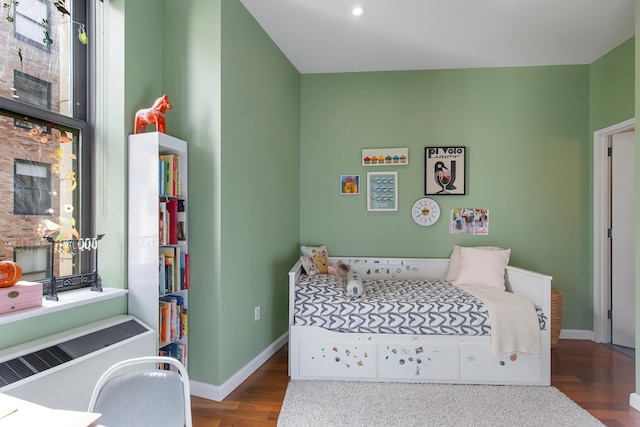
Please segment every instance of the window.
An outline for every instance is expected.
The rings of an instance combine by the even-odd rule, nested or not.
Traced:
[[[39,79],[14,69],[14,83],[15,93],[14,98],[18,98],[27,103],[36,106],[49,110],[51,109],[51,83]]]
[[[70,251],[61,241],[94,237],[92,206],[92,146],[86,90],[89,86],[88,61],[93,32],[88,39],[86,32],[91,29],[94,2],[85,0],[6,0],[0,20],[0,54],[4,60],[0,62],[0,177],[0,194],[6,195],[0,207],[0,240],[3,244],[0,259],[14,260],[22,266],[24,279],[42,281],[46,292],[52,277],[72,276],[93,271],[95,260],[89,251]],[[56,282],[59,291],[66,286],[62,280]]]
[[[51,201],[52,190],[50,168],[48,164],[19,160],[15,159],[14,188],[14,215],[51,215],[53,212]]]
[[[34,281],[40,281],[44,279],[50,279],[50,250],[45,246],[27,246],[23,247],[18,247],[14,248],[14,261],[18,263],[21,267],[23,272],[23,280]]]
[[[16,70],[14,70],[14,84],[15,92],[13,98],[18,98],[23,102],[49,110],[51,107],[51,84]],[[15,119],[14,124],[25,129],[30,129],[35,127],[35,125],[25,120]],[[43,131],[48,133],[48,128],[42,127]]]
[[[29,43],[40,48],[46,49],[50,44],[51,37],[49,34],[49,29],[48,20],[49,16],[48,3],[43,0],[20,0],[13,3],[15,10],[15,16],[13,16],[16,36]]]

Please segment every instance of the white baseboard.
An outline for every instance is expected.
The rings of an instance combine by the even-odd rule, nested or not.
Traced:
[[[283,346],[288,342],[288,332],[286,332],[247,364],[221,385],[217,386],[205,383],[190,380],[190,390],[192,395],[220,402],[261,366]]]
[[[560,333],[560,339],[586,340],[594,341],[594,332],[589,330],[582,330],[562,329]]]
[[[636,393],[631,393],[630,396],[629,402],[630,406],[639,411],[640,411],[640,395],[639,395]]]

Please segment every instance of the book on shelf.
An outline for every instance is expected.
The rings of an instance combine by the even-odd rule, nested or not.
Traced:
[[[186,219],[185,200],[179,198],[177,201],[177,233],[176,231],[178,241],[186,241]]]
[[[159,240],[158,245],[168,245],[168,216],[167,205],[166,201],[159,201],[159,227],[158,232]]]
[[[160,192],[159,194],[162,196],[169,196],[171,192],[170,182],[171,178],[171,172],[172,168],[169,157],[166,155],[161,155],[159,158],[159,167],[162,171],[161,175],[159,171],[159,180],[161,180],[159,184]]]
[[[183,343],[178,342],[176,343],[172,343],[164,347],[159,350],[159,356],[165,356],[172,357],[180,361],[184,365],[186,366],[187,356],[187,346]],[[162,366],[163,369],[171,370],[176,369],[171,365],[166,366]]]
[[[181,289],[188,290],[189,288],[189,254],[181,251],[180,257],[180,261],[181,283]]]
[[[175,190],[175,196],[179,197],[183,195],[182,190],[182,184],[180,164],[180,155],[175,155],[174,158],[174,176],[175,184],[174,182]]]
[[[162,154],[159,158],[163,163],[163,167],[165,171],[163,179],[164,192],[160,194],[171,197],[176,197],[182,194],[182,188],[180,176],[180,155],[176,154]]]
[[[189,336],[188,335],[188,307],[184,306],[182,310],[181,322],[182,322],[181,328],[183,337]]]
[[[168,215],[168,244],[174,245],[178,243],[178,199],[168,199],[166,202],[167,213]]]
[[[164,331],[161,342],[173,342],[181,339],[185,337],[186,309],[182,295],[167,295],[160,298],[163,309],[166,309],[165,315],[162,318],[161,331]]]
[[[159,254],[164,256],[164,269],[160,274],[164,274],[165,282],[164,291],[162,294],[174,292],[175,288],[178,284],[176,278],[176,269],[179,270],[179,253],[178,256],[178,261],[176,261],[176,251],[180,249],[175,247],[169,246],[161,246],[159,249]]]
[[[158,255],[158,282],[159,288],[158,290],[160,295],[166,293],[166,283],[165,262],[165,258],[164,254],[160,253]]]
[[[169,342],[170,338],[170,316],[171,304],[167,301],[163,300],[159,300],[159,330],[158,337],[160,342],[163,343]]]
[[[164,194],[165,196],[166,170],[166,164],[162,159],[158,159],[158,183],[159,195],[163,196]]]
[[[168,341],[172,342],[178,339],[178,331],[176,327],[179,316],[178,311],[179,309],[176,298],[168,297],[163,298],[170,304],[169,313],[169,337]]]
[[[162,265],[160,265],[160,274],[164,273],[165,283],[164,290],[161,294],[177,292],[183,290],[188,289],[188,254],[184,253],[179,246],[160,246],[158,250],[160,255],[163,255],[164,259],[164,270]]]
[[[172,196],[173,194],[172,188],[173,170],[173,155],[166,154],[164,155],[160,155],[159,159],[164,162],[164,173],[163,180],[164,180],[163,184],[164,190],[161,194],[165,196]]]

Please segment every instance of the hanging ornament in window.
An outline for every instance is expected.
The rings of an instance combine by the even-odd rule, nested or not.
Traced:
[[[53,44],[53,40],[50,37],[49,31],[48,30],[48,26],[49,24],[47,19],[43,19],[41,23],[41,25],[43,28],[44,37],[43,38],[43,43],[44,45],[48,45]]]
[[[6,20],[11,23],[15,22],[14,21],[14,17],[15,7],[18,3],[18,1],[17,0],[13,0],[9,2],[3,2],[3,8],[5,8],[7,12],[6,16]]]
[[[85,26],[82,24],[78,24],[78,38],[80,42],[84,45],[88,45],[88,37],[87,35]]]
[[[70,13],[64,6],[65,0],[59,0],[55,2],[54,3],[54,4],[59,12],[60,11],[63,16],[66,15],[70,15]]]

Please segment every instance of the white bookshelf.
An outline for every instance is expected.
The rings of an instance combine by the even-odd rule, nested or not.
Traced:
[[[172,340],[161,342],[159,300],[171,295],[181,298],[188,314],[188,289],[163,293],[160,288],[161,283],[159,259],[160,223],[159,207],[161,202],[170,199],[181,200],[184,205],[185,229],[186,239],[166,246],[179,248],[180,253],[188,254],[188,188],[187,171],[188,165],[187,142],[159,132],[132,134],[128,138],[128,312],[156,331],[156,340],[158,344],[158,351],[167,350],[169,345],[174,343],[184,348],[185,354],[184,363],[188,354],[188,329],[185,324],[186,333],[181,339],[178,335]],[[179,155],[180,185],[181,193],[175,197],[166,198],[160,194],[161,186],[159,178],[160,170],[159,157],[166,154]]]

